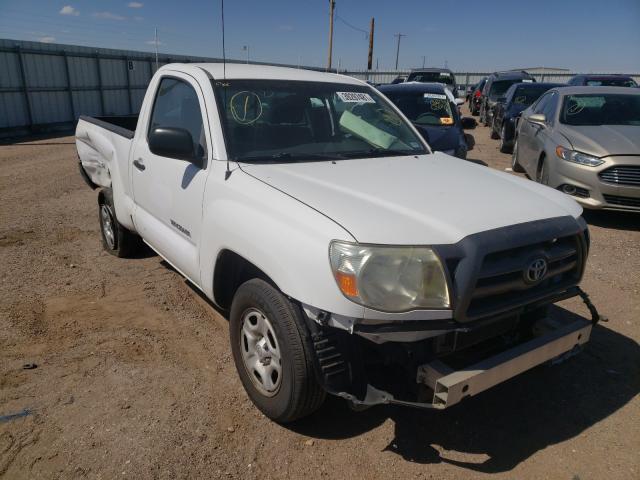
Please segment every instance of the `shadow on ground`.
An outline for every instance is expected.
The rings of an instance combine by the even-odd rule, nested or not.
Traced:
[[[74,130],[64,130],[64,131],[44,133],[42,134],[24,135],[20,136],[8,137],[0,139],[0,146],[27,146],[32,147],[34,146],[61,145],[75,144],[74,139],[69,140],[68,137],[74,135]]]
[[[636,342],[599,324],[593,331],[591,341],[583,352],[563,363],[555,366],[543,365],[445,411],[423,410],[386,406],[376,407],[361,413],[352,412],[343,401],[332,398],[314,415],[290,427],[294,430],[311,437],[333,439],[353,437],[375,428],[389,418],[395,422],[395,436],[384,450],[393,452],[410,462],[426,464],[447,463],[478,472],[493,473],[509,471],[540,450],[579,435],[587,429],[617,411],[633,398],[640,389],[637,371],[640,360],[640,348]],[[558,307],[553,307],[555,315],[575,315]],[[475,458],[479,461],[460,461],[463,456]]]
[[[591,225],[607,228],[622,230],[640,231],[640,214],[636,213],[626,212],[587,210],[585,208],[583,215],[586,221]]]

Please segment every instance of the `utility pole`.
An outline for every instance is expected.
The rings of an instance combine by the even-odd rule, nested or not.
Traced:
[[[367,69],[370,70],[372,69],[373,57],[374,35],[375,21],[375,20],[372,16],[370,24],[369,43],[368,58]]]
[[[394,35],[396,38],[397,36],[397,49],[396,56],[395,69],[398,70],[398,65],[400,46],[401,38],[406,36],[406,34],[399,33]]]
[[[249,64],[249,55],[250,47],[248,45],[244,45],[242,49],[242,50],[246,51],[246,63]]]
[[[423,55],[422,58],[422,68],[425,68],[426,58],[427,57]]]
[[[335,0],[329,0],[330,15],[329,16],[329,43],[328,54],[327,71],[331,70],[332,64],[332,52],[333,36],[334,14],[335,4]]]
[[[155,54],[156,72],[158,69],[158,31],[156,26],[155,31]]]

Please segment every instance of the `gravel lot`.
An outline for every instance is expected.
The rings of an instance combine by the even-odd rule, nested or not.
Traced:
[[[0,417],[0,477],[11,479],[58,478],[293,478],[412,479],[497,478],[578,480],[640,478],[640,346],[640,216],[604,213],[586,215],[592,232],[592,250],[583,286],[610,321],[596,328],[584,353],[556,367],[540,367],[442,413],[380,406],[360,413],[351,412],[340,399],[330,399],[316,415],[285,428],[269,421],[250,404],[235,373],[230,353],[226,320],[195,294],[182,278],[150,251],[133,260],[120,260],[101,251],[95,193],[85,186],[78,173],[73,136],[0,145]],[[499,153],[486,128],[471,131],[477,143],[469,158],[503,171],[509,164],[510,156]],[[555,314],[588,314],[582,303],[572,300],[561,304]],[[22,369],[28,362],[38,365],[36,369]],[[23,412],[21,417],[3,417]]]

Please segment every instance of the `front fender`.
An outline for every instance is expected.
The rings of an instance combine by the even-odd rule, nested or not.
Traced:
[[[332,275],[328,255],[329,243],[334,239],[353,241],[353,237],[343,228],[332,220],[294,198],[250,176],[237,168],[225,182],[222,164],[216,163],[205,194],[204,213],[201,243],[201,268],[202,288],[206,295],[214,301],[213,284],[217,258],[223,250],[231,250],[246,259],[270,277],[283,293],[303,303],[341,315],[362,318],[363,308],[345,298],[340,292]]]

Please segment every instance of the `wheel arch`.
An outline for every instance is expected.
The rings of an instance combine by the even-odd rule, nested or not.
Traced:
[[[219,252],[214,266],[213,283],[213,299],[218,306],[224,309],[230,308],[233,297],[240,286],[245,282],[254,278],[262,279],[280,291],[281,290],[272,278],[268,275],[260,268],[243,256],[228,248],[224,248]]]

